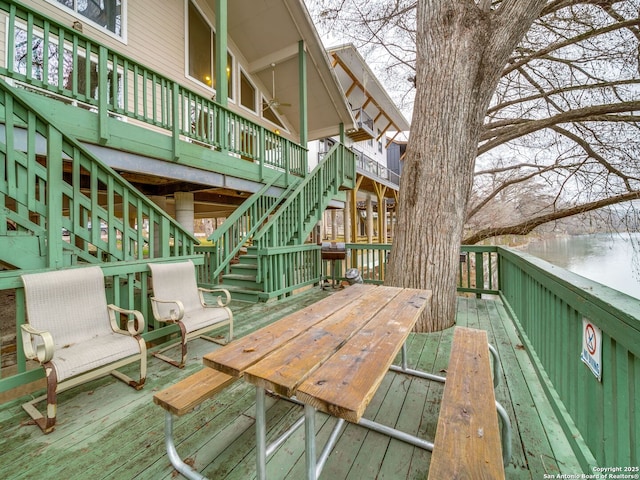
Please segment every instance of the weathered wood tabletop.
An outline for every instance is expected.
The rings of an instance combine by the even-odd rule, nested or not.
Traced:
[[[353,285],[310,306],[203,357],[205,365],[235,376],[243,375],[248,382],[288,397],[295,396],[299,400],[329,414],[354,422],[359,420],[405,340],[414,326],[431,295],[430,291],[371,285]]]

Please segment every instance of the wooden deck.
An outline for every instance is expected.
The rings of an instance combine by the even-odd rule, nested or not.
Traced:
[[[59,395],[58,422],[55,432],[45,437],[19,406],[25,398],[0,405],[0,478],[76,479],[171,479],[177,476],[165,454],[164,437],[164,411],[152,402],[153,393],[202,368],[202,355],[220,346],[198,339],[190,342],[188,365],[181,371],[150,356],[146,387],[138,392],[109,376]],[[457,324],[487,330],[490,340],[498,350],[504,374],[495,396],[507,409],[514,425],[512,462],[506,469],[507,479],[541,479],[545,473],[582,473],[539,383],[526,353],[507,314],[500,301],[459,297]],[[181,457],[211,479],[255,479],[254,387],[240,380],[205,404],[200,409],[175,420],[175,433]],[[320,478],[331,479],[426,479],[431,453],[350,424],[342,434]],[[434,440],[442,387],[435,383],[389,372],[364,416]],[[282,301],[264,304],[233,304],[236,338],[330,294],[316,288]],[[445,375],[453,329],[433,334],[411,334],[408,341],[409,366]],[[297,480],[304,477],[304,429],[299,429],[268,461],[268,478]],[[268,398],[268,440],[283,431],[301,415],[301,407]],[[335,421],[319,413],[316,426],[322,439],[329,434]]]

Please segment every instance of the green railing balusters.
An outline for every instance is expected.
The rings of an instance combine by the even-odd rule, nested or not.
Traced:
[[[239,156],[260,163],[261,169],[266,165],[283,170],[287,175],[306,176],[307,169],[305,148],[280,136],[273,132],[220,106],[212,100],[181,87],[174,81],[106,47],[95,44],[86,36],[19,3],[0,1],[0,9],[9,13],[6,68],[0,68],[1,74],[41,89],[53,92],[97,109],[100,120],[100,141],[108,141],[107,117],[112,114],[126,116],[166,130],[174,136],[174,155],[179,155],[178,143],[181,134],[223,152],[230,151]],[[26,73],[19,72],[15,63],[16,47],[16,22],[26,28],[25,52],[27,64]],[[33,66],[34,45],[36,41],[40,42],[40,54],[43,58],[41,74],[34,76]],[[56,62],[49,55],[49,45],[56,45]],[[51,85],[51,78],[56,78],[55,85]],[[64,65],[72,65],[69,72]]]
[[[208,239],[214,244],[215,248],[213,252],[206,247],[196,249],[212,257],[210,261],[212,269],[210,280],[213,284],[217,283],[218,276],[224,271],[226,272],[231,261],[248,241],[279,205],[289,194],[294,185],[290,185],[278,198],[266,194],[281,178],[274,178],[274,180],[264,186],[250,197],[225,220],[224,224],[217,228]]]
[[[557,416],[585,472],[592,472],[594,466],[634,466],[640,464],[640,450],[638,430],[640,423],[640,351],[640,307],[636,299],[551,265],[530,255],[500,247],[500,294],[516,322],[523,343],[536,367],[546,394],[551,401]],[[584,337],[583,319],[590,321],[602,331],[602,380],[598,380],[580,359]]]
[[[73,260],[65,257],[65,252],[72,252],[77,259],[87,262],[129,260],[139,257],[149,244],[147,256],[153,257],[155,243],[172,245],[171,249],[159,248],[167,257],[193,253],[193,247],[197,240],[189,233],[107,166],[72,139],[61,134],[49,120],[36,113],[24,94],[0,80],[0,93],[5,134],[3,168],[7,180],[0,185],[4,196],[14,199],[16,206],[7,217],[21,230],[47,239],[43,266],[59,268]],[[125,216],[118,218],[115,205],[121,203],[124,212],[130,208],[150,217],[155,216],[162,225],[159,238],[142,239],[140,231],[142,224],[130,225]],[[45,167],[39,163],[36,148],[37,137],[46,141]],[[17,128],[27,132],[24,152],[20,151],[14,141]],[[88,177],[90,191],[85,195],[81,181],[82,176]],[[69,230],[69,242],[62,242],[62,228]],[[70,166],[70,178],[65,180],[63,163]],[[100,192],[106,192],[106,201],[101,200]],[[100,227],[105,223],[107,231],[103,234]]]
[[[345,184],[349,179],[335,178],[323,181],[324,174],[335,170],[333,163],[340,161],[339,150],[346,149],[343,145],[336,144],[309,176],[305,178],[277,212],[254,238],[254,243],[259,249],[284,246],[303,242],[306,238],[333,196],[332,193]],[[351,157],[353,162],[355,157]]]
[[[341,150],[349,151],[342,145],[336,144],[319,164],[294,190],[265,225],[252,239],[259,258],[256,282],[262,283],[265,294],[269,296],[286,294],[297,288],[293,278],[288,279],[287,264],[283,256],[303,251],[308,255],[308,246],[303,245],[311,231],[321,217],[322,213],[340,187],[351,186],[351,178],[334,176],[335,168],[334,163],[351,161],[355,167],[355,159],[352,154],[342,155]],[[318,279],[319,269],[315,274],[314,278]]]

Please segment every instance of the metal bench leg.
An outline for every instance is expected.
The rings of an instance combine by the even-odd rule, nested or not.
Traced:
[[[180,458],[175,446],[173,436],[173,416],[170,412],[166,412],[165,417],[165,444],[168,456],[172,465],[177,471],[190,480],[208,480],[207,478],[194,470]]]
[[[493,357],[493,380],[494,390],[498,386],[500,377],[500,372],[498,352],[493,345],[489,343],[488,346],[490,352]]]
[[[512,429],[509,417],[505,408],[496,400],[496,408],[499,415],[501,419],[502,430],[501,435],[503,458],[503,464],[505,467],[509,464],[512,453]]]

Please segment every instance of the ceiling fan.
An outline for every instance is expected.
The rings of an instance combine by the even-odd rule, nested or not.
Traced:
[[[272,95],[270,100],[263,102],[263,112],[269,109],[273,109],[277,110],[281,107],[289,107],[292,105],[289,103],[280,102],[276,96],[275,75],[275,69],[276,63],[271,63],[272,71]]]

